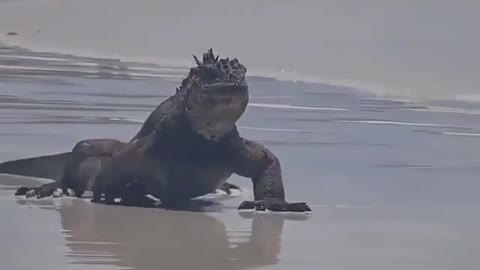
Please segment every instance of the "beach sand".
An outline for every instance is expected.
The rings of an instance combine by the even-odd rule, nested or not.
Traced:
[[[0,269],[212,269],[389,269],[478,269],[480,252],[479,211],[480,114],[458,102],[454,108],[434,107],[416,103],[381,99],[349,88],[332,85],[282,81],[258,77],[248,77],[252,102],[239,124],[242,136],[265,143],[282,161],[287,198],[292,201],[307,201],[314,208],[310,215],[240,212],[236,208],[242,200],[251,198],[252,186],[250,180],[235,176],[231,180],[245,190],[233,197],[217,194],[206,198],[216,203],[200,212],[171,211],[91,204],[88,199],[26,199],[13,197],[16,186],[40,184],[39,180],[0,175]],[[18,48],[0,47],[0,161],[70,150],[77,141],[88,138],[114,138],[125,140],[133,135],[150,112],[167,96],[172,94],[185,70],[145,64],[26,51]]]

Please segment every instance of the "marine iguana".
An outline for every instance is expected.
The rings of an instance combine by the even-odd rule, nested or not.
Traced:
[[[78,197],[86,190],[94,190],[94,201],[98,201],[103,192],[108,203],[125,190],[126,185],[132,183],[143,187],[140,195],[150,194],[161,200],[162,204],[169,206],[181,205],[193,198],[213,192],[225,182],[233,173],[252,179],[254,191],[254,201],[243,201],[238,209],[250,209],[278,211],[312,211],[305,202],[290,203],[286,201],[279,158],[263,145],[241,137],[235,124],[243,114],[249,101],[248,86],[245,79],[247,68],[236,59],[218,58],[210,48],[203,56],[203,62],[194,56],[196,63],[175,93],[164,101],[150,114],[137,134],[127,143],[109,139],[84,140],[78,143],[70,153],[12,161],[0,164],[0,172],[51,178],[53,174],[58,178],[60,174],[56,168],[63,168],[62,180],[44,185],[38,188],[21,187],[16,194],[33,193],[39,197],[49,196],[60,186],[65,192],[72,188]]]

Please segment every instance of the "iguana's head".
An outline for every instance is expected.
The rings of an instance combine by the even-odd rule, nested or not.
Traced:
[[[248,87],[245,80],[246,68],[237,59],[221,58],[215,56],[212,49],[203,54],[203,61],[199,61],[197,57],[194,56],[197,66],[190,69],[189,76],[182,81],[181,90],[186,91],[187,96],[186,105],[186,115],[195,131],[210,139],[218,138],[235,127],[235,123],[245,111],[248,101]]]

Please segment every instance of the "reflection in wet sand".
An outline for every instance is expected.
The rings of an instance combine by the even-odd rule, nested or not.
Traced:
[[[249,269],[276,264],[281,250],[281,239],[284,221],[288,216],[284,215],[245,213],[239,214],[244,218],[252,220],[250,230],[238,236],[229,235],[225,225],[219,220],[203,212],[173,211],[127,207],[96,205],[80,199],[66,200],[61,201],[60,207],[49,207],[42,204],[43,209],[59,210],[63,232],[66,236],[67,247],[71,250],[67,255],[71,264],[92,265],[107,265],[139,270],[162,269]],[[18,204],[26,204],[25,200],[18,200]],[[34,205],[43,201],[33,200]]]

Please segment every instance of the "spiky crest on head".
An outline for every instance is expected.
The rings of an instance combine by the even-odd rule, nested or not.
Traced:
[[[203,55],[201,62],[197,56],[193,55],[196,65],[197,66],[191,68],[187,77],[183,79],[180,88],[177,88],[177,91],[191,91],[197,87],[202,87],[204,88],[213,85],[218,85],[223,83],[228,84],[236,84],[245,83],[246,68],[240,63],[238,59],[220,58],[220,55],[215,55],[212,48],[210,48]]]

